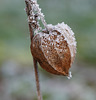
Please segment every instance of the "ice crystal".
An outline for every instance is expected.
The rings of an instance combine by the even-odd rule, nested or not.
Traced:
[[[56,30],[62,34],[60,35],[62,35],[66,38],[63,40],[66,40],[68,44],[71,54],[72,61],[73,63],[74,58],[73,60],[74,56],[75,52],[76,54],[76,41],[74,35],[74,33],[71,29],[66,23],[65,25],[63,21],[62,23],[58,23],[57,25],[48,24],[47,26],[49,31]],[[58,37],[56,41],[59,43],[62,39],[62,37],[58,35]],[[53,34],[55,35],[54,32]],[[60,39],[58,38],[61,37]]]
[[[28,17],[28,21],[31,26],[33,29],[35,34],[39,35],[40,37],[40,43],[41,41],[40,47],[45,57],[51,66],[56,70],[57,70],[53,62],[54,62],[54,57],[53,60],[51,55],[53,48],[55,49],[57,54],[59,55],[60,59],[64,58],[61,56],[61,53],[64,53],[68,51],[68,49],[66,49],[66,45],[62,45],[62,42],[66,41],[64,42],[67,43],[68,46],[70,51],[71,57],[71,62],[70,66],[73,63],[75,54],[76,54],[76,43],[74,35],[74,33],[68,25],[63,22],[62,23],[58,23],[57,25],[48,24],[48,26],[45,20],[44,15],[41,11],[41,7],[40,9],[38,3],[37,5],[37,0],[30,0],[31,9],[30,13]],[[45,28],[42,32],[42,27],[40,27],[39,21],[40,19],[43,25],[44,25]],[[72,77],[71,72],[69,72],[68,79],[70,79]],[[59,35],[56,33],[60,33]],[[56,37],[55,39],[52,37]],[[28,1],[29,3],[29,0]]]
[[[67,77],[69,79],[73,78],[72,77],[72,75],[70,71],[69,74]]]
[[[47,60],[52,67],[56,70],[56,68],[54,64],[52,62],[54,61],[54,57],[52,60],[51,54],[51,53],[46,50],[51,50],[51,46],[53,48],[54,45],[54,48],[56,51],[59,57],[62,59],[62,53],[66,52],[68,51],[65,46],[60,44],[61,43],[63,42],[61,41],[66,41],[70,50],[71,56],[71,63],[70,65],[73,63],[75,54],[76,52],[76,43],[73,31],[71,29],[67,24],[64,24],[64,21],[63,23],[59,23],[56,25],[48,24],[47,26],[49,33],[50,34],[42,33],[43,32],[37,33],[40,35],[41,39],[41,48],[44,55]],[[69,72],[68,79],[70,79],[72,77],[71,72]],[[53,39],[54,36],[56,36],[56,39]],[[57,33],[58,32],[60,33],[58,36]],[[57,32],[53,31],[56,30]],[[49,60],[50,58],[51,60]]]
[[[33,33],[37,33],[38,30],[38,32],[42,30],[41,26],[40,28],[39,20],[41,20],[45,28],[47,29],[47,25],[45,19],[44,20],[44,15],[41,11],[41,7],[40,9],[38,3],[37,5],[37,0],[30,0],[31,5],[30,3],[31,7],[30,16],[28,16],[28,22],[33,26],[31,27],[35,30],[37,30]],[[29,2],[29,1],[28,0],[28,2]],[[34,25],[35,25],[35,26],[34,27]]]

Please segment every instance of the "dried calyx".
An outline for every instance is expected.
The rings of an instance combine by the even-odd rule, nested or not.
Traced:
[[[28,21],[31,26],[31,27],[34,31],[35,35],[36,34],[31,41],[31,52],[34,58],[38,61],[42,68],[49,72],[53,74],[62,75],[64,75],[68,77],[69,80],[72,76],[70,72],[69,73],[69,68],[70,68],[74,60],[76,52],[76,43],[73,31],[71,29],[68,25],[63,22],[56,25],[48,24],[47,25],[42,12],[41,14],[41,10],[38,5],[36,0],[26,0],[26,2],[30,5],[29,9],[31,10],[26,9],[26,10],[28,17]],[[43,29],[40,27],[39,20],[41,20],[45,28],[46,29]]]

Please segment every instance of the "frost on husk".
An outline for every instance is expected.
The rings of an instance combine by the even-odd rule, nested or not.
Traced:
[[[55,74],[64,75],[68,76],[68,78],[72,77],[71,73],[69,73],[69,69],[71,66],[74,60],[76,53],[76,43],[73,31],[71,29],[67,24],[64,24],[64,22],[60,23],[56,24],[58,25],[47,24],[44,17],[43,13],[41,13],[41,8],[39,8],[39,5],[38,5],[36,0],[30,0],[31,4],[31,7],[30,16],[28,16],[28,21],[34,30],[36,35],[34,37],[31,44],[31,50],[33,57],[35,57],[40,64],[42,68],[51,73]],[[44,25],[45,29],[42,29],[40,26],[39,22],[41,19],[42,24]]]

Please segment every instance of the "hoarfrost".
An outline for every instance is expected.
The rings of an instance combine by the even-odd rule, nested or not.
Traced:
[[[31,6],[30,16],[28,16],[28,21],[32,26],[34,29],[34,30],[37,29],[39,33],[41,29],[39,22],[40,18],[42,22],[42,23],[47,30],[47,24],[44,18],[44,14],[42,13],[41,12],[41,7],[40,9],[38,3],[37,5],[37,0],[30,0],[30,3],[28,0],[25,0],[28,2],[29,2],[29,3]],[[34,24],[34,22],[37,27],[35,27],[31,24]],[[39,21],[36,21],[37,20]],[[34,31],[34,33],[35,33],[35,32]],[[36,33],[37,33],[37,32],[36,31]]]
[[[72,77],[72,75],[70,71],[69,74],[67,77],[69,79],[73,78]]]
[[[48,24],[48,26],[44,18],[44,14],[42,13],[41,12],[41,7],[40,9],[38,3],[37,5],[37,0],[31,0],[31,7],[30,16],[28,16],[28,22],[32,24],[30,25],[34,24],[38,26],[37,27],[33,27],[34,29],[34,33],[39,34],[39,35],[41,39],[41,46],[42,52],[43,52],[46,59],[48,60],[48,56],[45,55],[45,51],[44,51],[43,47],[47,47],[45,48],[48,49],[47,42],[44,40],[48,40],[50,43],[50,45],[54,45],[53,44],[55,45],[55,49],[56,49],[59,56],[59,52],[62,52],[63,50],[59,48],[59,44],[56,43],[61,43],[59,42],[63,41],[63,36],[64,38],[64,39],[67,43],[70,50],[71,56],[71,60],[72,58],[71,63],[72,63],[74,59],[74,55],[76,52],[76,43],[74,35],[74,33],[71,29],[67,24],[64,24],[64,22],[60,23],[59,23],[56,25]],[[49,31],[49,34],[43,33],[45,32],[39,32],[42,31],[42,28],[40,27],[39,20],[41,20],[45,28],[45,30]],[[50,34],[52,36],[56,35],[58,37],[54,40],[53,40],[50,38]],[[70,79],[72,77],[71,72],[69,72],[68,79]],[[58,31],[60,34],[61,35],[57,35],[57,34]],[[50,52],[46,50],[48,54]],[[51,65],[51,62],[48,63]],[[57,32],[56,32],[53,31],[56,30]],[[53,65],[54,69],[57,69],[54,67]],[[65,52],[67,51],[66,49]]]
[[[74,61],[74,54],[76,53],[76,41],[75,40],[74,34],[73,31],[71,29],[67,24],[64,24],[64,22],[61,23],[58,23],[57,25],[48,24],[47,27],[49,31],[49,34],[47,34],[48,37],[45,36],[46,33],[42,34],[43,36],[45,36],[49,41],[51,41],[50,37],[49,37],[50,34],[52,36],[56,35],[57,33],[56,32],[52,32],[52,31],[56,30],[61,33],[60,35],[57,35],[57,37],[56,39],[55,42],[53,41],[52,45],[53,45],[53,43],[55,44],[56,41],[58,44],[60,41],[63,41],[63,37],[64,37],[64,39],[67,43],[70,50],[70,53],[71,53],[71,58],[72,60],[71,60],[71,64]],[[58,49],[59,51],[62,51]],[[64,36],[62,37],[62,36]],[[42,39],[41,40],[42,41]],[[41,34],[41,33],[40,33]],[[58,46],[57,47],[58,47]]]

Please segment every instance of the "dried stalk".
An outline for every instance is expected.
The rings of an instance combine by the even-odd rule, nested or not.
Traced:
[[[69,73],[69,69],[74,60],[76,52],[76,43],[73,31],[71,29],[68,25],[63,22],[60,24],[59,22],[57,25],[53,25],[51,24],[47,25],[46,21],[45,21],[43,13],[41,13],[41,10],[38,5],[36,0],[25,0],[26,6],[26,11],[28,18],[29,27],[31,43],[31,52],[33,56],[33,60],[35,72],[36,82],[37,90],[38,100],[42,100],[42,97],[40,92],[39,77],[38,72],[37,59],[40,65],[41,64],[41,67],[47,71],[53,74],[60,75],[64,75],[68,77],[69,80],[72,76],[70,71]],[[39,20],[41,20],[42,24],[43,24],[45,29],[43,29],[40,27]],[[35,41],[36,40],[33,41],[34,33],[36,33],[35,39],[38,39]],[[41,37],[37,38],[37,34]],[[41,40],[41,44],[38,43],[40,42],[39,40]],[[47,50],[50,49],[49,51]],[[42,55],[42,59],[41,57]],[[41,61],[42,63],[40,63]],[[46,40],[48,41],[45,41]],[[33,46],[34,45],[36,46]],[[47,63],[44,63],[45,62]]]
[[[33,56],[34,70],[35,70],[35,79],[36,79],[37,95],[38,96],[38,100],[42,100],[42,96],[40,91],[40,84],[39,83],[38,65],[37,65],[37,60]],[[28,23],[29,24],[30,38],[31,42],[34,36],[34,30],[36,28],[39,26],[37,24],[35,24],[35,27],[33,23],[30,23],[30,22]],[[28,17],[31,16],[30,12],[32,11],[32,5],[31,5],[31,0],[25,0],[25,4],[26,4],[26,12]],[[35,20],[37,22],[36,18],[37,16],[35,16]],[[37,26],[36,25],[37,25]]]
[[[39,77],[38,68],[36,59],[35,58],[33,59],[35,72],[36,82],[37,90],[38,100],[42,100],[42,98],[40,90]]]

